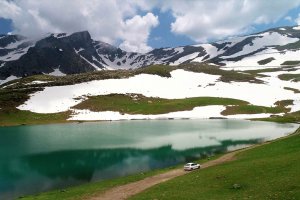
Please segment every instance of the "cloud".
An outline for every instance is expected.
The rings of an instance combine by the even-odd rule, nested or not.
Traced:
[[[290,9],[294,8],[300,4],[300,0],[287,1],[283,0],[270,1],[266,0],[218,0],[210,1],[212,0],[192,1],[170,0],[165,0],[160,7],[165,11],[170,10],[173,14],[175,20],[171,25],[171,31],[176,34],[186,35],[195,41],[200,42],[205,42],[209,40],[221,39],[227,36],[246,33],[252,25],[273,23],[283,17]]]
[[[146,45],[150,32],[151,29],[159,24],[158,17],[153,15],[152,13],[147,13],[146,15],[142,17],[138,15],[137,15],[132,18],[125,21],[124,26],[124,31],[122,37],[125,41],[121,43],[120,47],[125,50],[129,51],[146,52],[150,51],[152,48]]]
[[[299,13],[297,18],[295,20],[296,24],[299,25],[300,25],[300,13]]]
[[[284,18],[286,21],[290,21],[291,22],[292,21],[292,17],[291,16],[287,16]]]
[[[177,0],[73,0],[0,0],[0,17],[11,19],[15,28],[14,32],[30,36],[36,37],[49,32],[73,32],[77,31],[88,30],[94,39],[101,40],[116,45],[120,44],[120,47],[129,51],[133,51],[144,52],[152,49],[148,44],[151,31],[159,25],[159,13],[156,17],[153,12],[169,12],[173,15],[174,19],[170,24],[170,30],[173,34],[184,35],[197,42],[206,42],[212,40],[222,39],[226,37],[251,32],[257,24],[268,24],[273,23],[287,15],[288,11],[300,5],[300,0],[275,0],[277,1],[266,0]]]
[[[147,42],[151,28],[158,24],[158,18],[151,13],[149,13],[143,17],[137,14],[138,12],[148,10],[148,4],[138,0],[80,0],[45,0],[41,1],[31,0],[14,0],[14,1],[0,0],[0,17],[11,19],[15,30],[13,32],[32,37],[39,37],[43,34],[57,32],[73,32],[85,30],[89,31],[94,39],[96,39],[116,45],[118,41],[123,40],[122,46],[126,46],[127,50],[136,51],[143,51],[152,49],[147,44]],[[130,36],[134,37],[135,40],[131,39]]]

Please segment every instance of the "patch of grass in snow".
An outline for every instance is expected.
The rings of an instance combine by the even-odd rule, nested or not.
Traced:
[[[269,57],[271,58],[268,58],[261,60],[257,62],[259,65],[265,65],[273,61],[274,60],[276,59],[273,57]]]
[[[288,87],[284,87],[285,90],[289,90],[294,92],[295,93],[300,93],[300,90],[293,88]]]
[[[289,43],[285,45],[281,46],[275,46],[276,49],[280,51],[291,50],[298,50],[300,46],[300,40],[298,41],[293,43]]]
[[[193,199],[197,200],[203,198],[208,200],[213,199],[292,199],[300,199],[300,181],[299,177],[300,171],[300,129],[295,134],[283,139],[279,139],[270,143],[242,152],[238,153],[235,160],[205,169],[201,170],[197,170],[188,174],[154,186],[135,196],[129,199],[157,199],[161,200],[174,199]]]
[[[158,75],[162,77],[171,77],[170,71],[171,73],[171,71],[176,69],[176,67],[163,65],[153,65],[151,66],[143,67],[135,70],[135,73],[138,74],[147,74]]]
[[[281,74],[277,77],[282,80],[289,81],[299,82],[300,80],[300,74]]]
[[[248,73],[255,75],[254,76],[265,77],[267,76],[260,73],[263,73],[274,72],[286,70],[284,71],[293,71],[297,70],[297,69],[293,67],[295,66],[282,66],[284,67],[271,68],[267,68],[252,70],[246,70],[243,72]]]
[[[227,98],[207,97],[200,97],[180,99],[167,99],[147,97],[139,94],[129,94],[125,95],[121,94],[109,94],[111,95],[92,96],[87,98],[88,99],[73,107],[77,109],[88,109],[95,112],[106,111],[116,111],[121,113],[134,114],[161,114],[178,111],[191,110],[195,107],[199,106],[218,105],[245,105],[249,103],[245,101]]]
[[[276,105],[280,107],[285,107],[291,105],[293,105],[293,101],[295,100],[287,99],[289,100],[283,100],[275,102],[275,106]]]
[[[242,82],[259,83],[263,83],[263,81],[256,79],[256,75],[248,73],[231,70],[230,71],[226,70],[222,70],[219,66],[215,66],[202,63],[191,63],[187,64],[179,65],[178,67],[185,69],[185,70],[200,73],[198,72],[214,75],[219,75],[221,76],[219,80],[223,82]]]
[[[268,107],[252,105],[240,105],[238,106],[227,106],[226,109],[221,114],[226,116],[226,115],[245,114],[251,114],[270,113],[275,114],[278,113],[284,113],[289,111],[291,109],[289,108],[285,108],[284,106]]]
[[[282,65],[296,65],[300,64],[300,61],[286,61],[281,64]]]

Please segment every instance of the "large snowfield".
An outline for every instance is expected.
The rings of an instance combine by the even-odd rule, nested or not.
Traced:
[[[241,82],[235,82],[227,83],[219,81],[220,76],[201,73],[195,73],[179,69],[171,72],[171,78],[167,78],[156,75],[141,74],[125,79],[113,79],[92,81],[73,85],[47,87],[42,91],[32,94],[29,100],[17,108],[24,110],[28,110],[39,113],[55,113],[70,110],[72,107],[86,99],[86,96],[106,95],[116,93],[120,94],[133,93],[141,94],[147,97],[157,97],[169,99],[178,99],[192,97],[221,97],[238,99],[247,101],[254,105],[273,107],[276,101],[292,99],[295,105],[291,105],[292,111],[300,110],[300,94],[296,94],[292,91],[284,89],[284,87],[294,88],[300,90],[300,83],[288,81],[283,81],[278,78],[278,75],[284,73],[291,73],[295,74],[300,73],[300,69],[293,71],[286,71],[263,73],[269,77],[259,78],[265,82],[264,84]],[[199,118],[222,117],[221,112],[226,108],[222,106],[207,106],[205,107],[197,107],[190,111],[182,111],[159,115],[123,115],[117,112],[92,112],[88,110],[74,110],[73,114],[70,120],[111,120],[134,119],[149,119],[172,118]],[[250,118],[267,117],[271,115],[267,113],[258,115],[241,115],[225,116],[228,118]]]

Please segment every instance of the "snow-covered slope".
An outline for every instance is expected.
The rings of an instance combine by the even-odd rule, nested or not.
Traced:
[[[38,41],[31,41],[25,37],[14,35],[0,35],[0,81],[4,82],[8,77],[21,77],[36,74],[52,74],[58,71],[62,74],[70,74],[101,70],[124,69],[136,68],[153,64],[175,65],[192,62],[205,62],[231,68],[233,67],[266,66],[280,66],[292,63],[300,63],[300,27],[281,27],[263,32],[245,36],[235,37],[220,41],[207,44],[192,45],[172,48],[164,48],[156,49],[144,54],[129,52],[100,41],[93,40],[87,31],[70,34],[63,33],[55,34],[50,34]]]
[[[159,115],[124,115],[117,112],[110,111],[102,112],[92,112],[88,110],[82,110],[72,109],[72,107],[85,100],[88,96],[92,96],[114,94],[141,94],[147,97],[157,97],[169,99],[180,99],[192,97],[218,97],[240,99],[248,102],[254,105],[261,106],[274,107],[277,102],[283,100],[293,100],[292,105],[289,105],[292,113],[300,110],[300,94],[286,88],[292,88],[295,90],[300,90],[300,86],[298,82],[288,81],[283,81],[277,77],[281,74],[296,74],[300,73],[300,68],[293,71],[281,71],[264,73],[265,77],[259,78],[265,83],[235,82],[225,82],[219,81],[220,76],[201,73],[197,73],[178,69],[171,72],[170,78],[147,74],[140,74],[129,78],[117,79],[95,80],[77,84],[51,87],[46,87],[41,91],[31,94],[29,99],[23,104],[18,107],[18,109],[27,110],[38,113],[54,113],[67,111],[71,109],[73,112],[72,120],[109,120],[132,119],[148,119],[171,118],[197,118],[224,117],[221,113],[225,108],[224,106],[211,106],[195,108],[191,111],[182,111]],[[263,113],[256,115],[241,115],[225,116],[228,118],[247,118],[268,117],[272,113]]]

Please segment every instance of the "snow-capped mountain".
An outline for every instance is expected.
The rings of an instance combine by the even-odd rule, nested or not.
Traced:
[[[225,40],[206,44],[192,45],[173,48],[164,48],[156,49],[144,54],[127,52],[104,42],[93,40],[87,31],[79,32],[71,34],[62,33],[58,34],[50,34],[43,38],[38,40],[31,40],[25,37],[17,35],[0,35],[0,80],[7,80],[37,74],[43,74],[62,75],[109,69],[125,69],[136,68],[153,64],[157,64],[176,65],[191,62],[205,62],[225,66],[280,66],[292,61],[295,63],[300,62],[300,27],[282,27],[251,35],[230,38]]]

